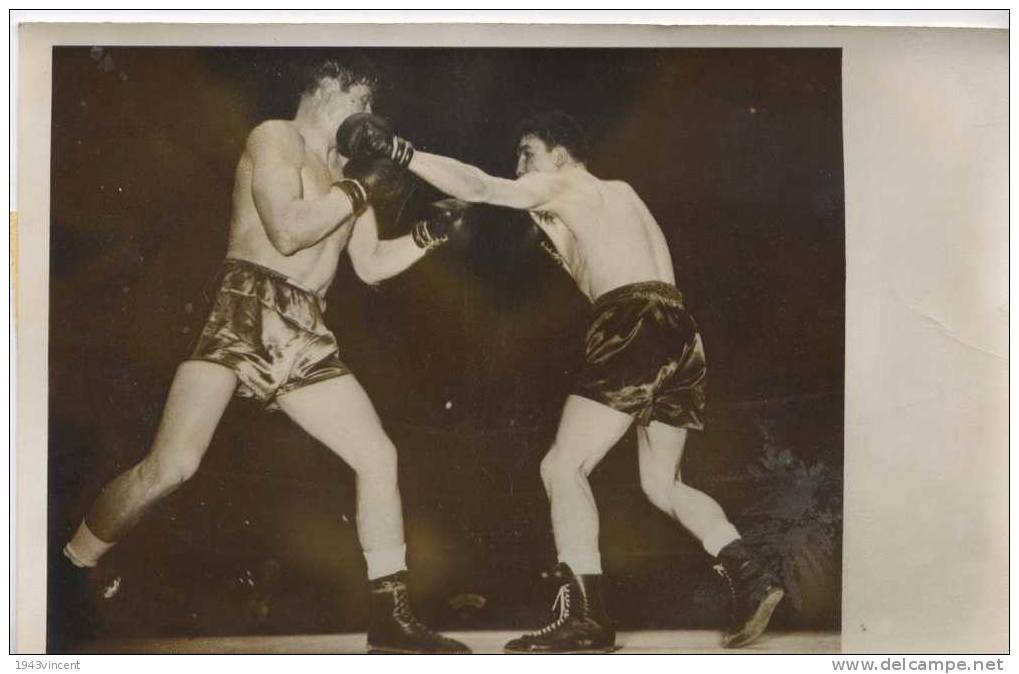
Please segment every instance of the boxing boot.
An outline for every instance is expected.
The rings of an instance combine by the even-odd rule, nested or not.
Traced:
[[[615,630],[611,627],[605,608],[601,588],[601,575],[575,575],[567,564],[559,563],[551,574],[551,579],[560,584],[553,608],[554,620],[537,632],[525,635],[507,643],[504,649],[507,653],[603,653],[615,650]]]
[[[94,567],[82,566],[65,552],[50,550],[50,562],[48,571],[50,636],[47,641],[48,652],[57,653],[76,652],[90,642],[108,635],[111,623],[115,621],[124,608],[123,575],[107,558]]]
[[[714,568],[723,578],[728,590],[730,602],[730,619],[721,644],[727,648],[736,648],[748,645],[761,636],[767,627],[773,612],[785,594],[776,577],[753,560],[739,539],[722,548],[719,553]]]
[[[368,652],[383,654],[463,654],[472,652],[467,646],[455,640],[447,638],[431,630],[417,619],[410,606],[406,581],[407,571],[403,571],[371,581],[370,623],[367,636]]]

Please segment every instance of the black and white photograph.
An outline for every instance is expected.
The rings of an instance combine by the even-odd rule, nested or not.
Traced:
[[[50,442],[49,639],[55,648],[130,649],[134,639],[187,651],[180,638],[366,632],[369,652],[468,653],[471,632],[506,632],[506,652],[568,653],[722,647],[828,651],[838,649],[841,533],[844,259],[839,50],[271,49],[94,48],[55,49],[51,253]],[[658,641],[641,636],[644,629],[669,630]]]
[[[847,508],[847,414],[848,368],[847,273],[846,51],[838,45],[631,47],[332,45],[147,45],[140,41],[55,44],[51,49],[45,369],[45,485],[44,638],[46,654],[436,654],[841,653],[844,631],[891,630],[883,621],[845,623],[847,524],[870,521]]]

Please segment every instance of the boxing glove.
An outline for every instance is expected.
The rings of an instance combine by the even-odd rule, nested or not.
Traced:
[[[378,158],[389,159],[404,167],[408,166],[414,151],[413,146],[407,141],[395,135],[385,118],[369,113],[356,113],[346,118],[337,130],[336,139],[336,146],[341,155],[350,158]]]
[[[391,160],[375,158],[362,157],[350,159],[344,167],[343,172],[346,179],[356,181],[363,191],[368,202],[372,204],[377,208],[381,205],[392,202],[403,197],[406,190],[409,177],[408,172]],[[336,185],[343,188],[342,181]]]
[[[425,216],[414,225],[411,232],[414,241],[419,247],[430,250],[446,242],[463,234],[466,228],[466,217],[471,204],[454,198],[448,198],[433,203],[428,206]]]

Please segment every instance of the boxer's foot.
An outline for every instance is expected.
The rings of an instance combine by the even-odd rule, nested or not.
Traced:
[[[560,585],[553,608],[555,619],[537,632],[525,635],[507,643],[504,649],[507,653],[527,653],[531,654],[550,653],[603,653],[615,650],[615,633],[609,624],[601,593],[601,575],[575,576],[568,565],[560,562],[550,576]]]
[[[416,618],[410,606],[407,590],[405,570],[401,572],[372,581],[371,586],[371,613],[367,639],[369,653],[406,654],[463,654],[472,652],[467,646],[455,640],[443,636],[433,631]]]
[[[722,639],[722,645],[727,648],[736,648],[748,645],[760,637],[766,629],[774,611],[784,595],[784,591],[774,576],[751,558],[738,539],[720,551],[715,569],[725,581],[730,597],[730,621]]]

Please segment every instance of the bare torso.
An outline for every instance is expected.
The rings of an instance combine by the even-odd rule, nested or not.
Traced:
[[[543,211],[531,211],[532,218],[548,235],[569,266],[569,270],[581,291],[593,301],[599,296],[622,285],[648,281],[659,281],[674,284],[675,278],[668,246],[658,224],[634,190],[625,182],[600,180],[583,169],[570,167],[562,169],[563,177],[567,178],[569,188]]]
[[[238,162],[234,185],[227,257],[246,260],[275,270],[323,296],[335,276],[339,257],[349,240],[352,224],[346,223],[317,243],[288,256],[283,255],[272,245],[255,204],[252,192],[252,159],[246,150]],[[304,159],[300,170],[302,199],[315,199],[326,194],[339,173],[337,166],[330,166],[305,146]]]

